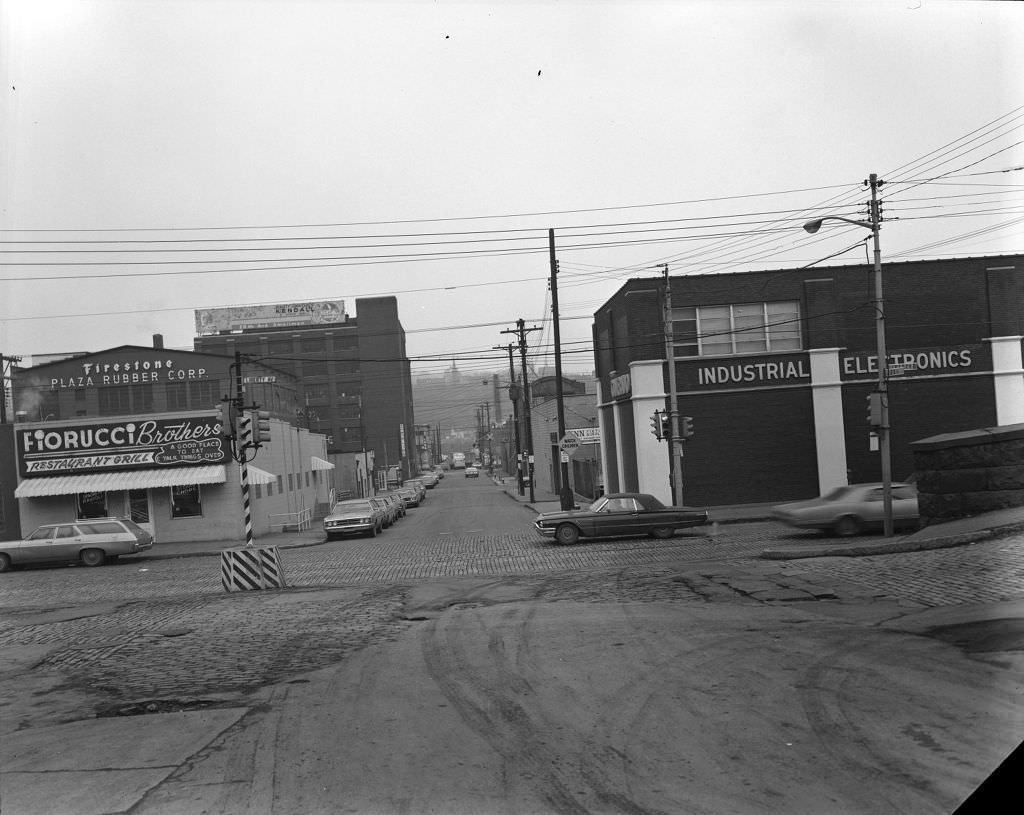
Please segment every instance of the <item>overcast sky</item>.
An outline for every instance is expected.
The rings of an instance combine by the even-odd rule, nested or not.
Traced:
[[[813,213],[863,217],[864,179],[873,171],[887,182],[882,248],[885,261],[991,254],[1024,250],[1024,4],[982,2],[549,2],[337,2],[330,0],[0,0],[0,229],[0,353],[26,355],[148,344],[156,332],[172,347],[191,348],[196,307],[341,299],[353,313],[357,296],[396,295],[415,372],[499,368],[516,319],[541,327],[550,319],[548,229],[555,229],[566,370],[590,370],[591,314],[629,277],[659,274],[655,264],[668,262],[673,275],[801,266],[850,248],[825,263],[863,262],[865,230],[837,225],[810,238],[799,227]],[[550,323],[529,337],[538,350],[551,344]]]

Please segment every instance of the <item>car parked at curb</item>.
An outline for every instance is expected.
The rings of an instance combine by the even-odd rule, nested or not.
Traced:
[[[777,505],[771,511],[773,519],[794,527],[804,529],[818,529],[843,537],[853,536],[863,531],[881,529],[884,524],[884,488],[882,483],[864,483],[836,487],[826,494],[813,499]],[[915,529],[919,526],[918,493],[914,484],[900,482],[891,484],[892,496],[892,515],[895,527],[907,527]]]
[[[703,525],[708,522],[707,510],[685,507],[666,506],[653,495],[641,493],[615,493],[600,497],[584,509],[566,510],[539,514],[533,523],[537,531],[563,544],[574,544],[581,538],[612,537],[647,535],[662,539],[671,537],[677,529]]]
[[[393,525],[397,518],[397,514],[393,505],[385,499],[382,495],[378,494],[370,498],[369,500],[382,516],[382,528],[386,529]]]
[[[136,554],[152,547],[154,536],[128,518],[94,518],[65,523],[42,525],[23,540],[0,541],[0,572],[6,572],[15,566],[34,563],[61,562],[67,563],[76,562],[86,566],[95,567],[109,561],[116,561],[120,556]]]
[[[399,519],[406,516],[406,511],[405,503],[397,491],[389,491],[384,493],[379,493],[378,496],[382,498],[393,506],[395,519]]]
[[[369,499],[347,499],[338,502],[322,522],[327,540],[334,540],[349,535],[363,535],[374,538],[383,529],[384,515]]]
[[[407,509],[410,508],[418,507],[420,503],[420,492],[415,486],[402,486],[396,491],[402,499]]]

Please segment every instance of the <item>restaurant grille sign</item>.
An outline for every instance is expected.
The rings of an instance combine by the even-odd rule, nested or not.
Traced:
[[[230,454],[221,432],[221,426],[215,417],[174,417],[74,425],[66,424],[20,428],[16,430],[19,474],[24,478],[134,469],[159,469],[178,466],[195,466],[226,463]]]

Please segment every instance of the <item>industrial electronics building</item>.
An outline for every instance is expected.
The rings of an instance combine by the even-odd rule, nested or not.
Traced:
[[[679,413],[692,418],[694,434],[682,444],[683,501],[692,505],[766,503],[814,496],[840,484],[880,480],[880,457],[867,413],[867,398],[878,382],[873,266],[859,265],[732,274],[671,276],[672,342]],[[1024,256],[1013,255],[884,264],[884,303],[893,477],[908,478],[914,469],[910,443],[934,435],[1024,422],[1024,369],[1021,364],[1024,329]],[[595,313],[594,333],[605,489],[652,492],[667,502],[671,500],[669,447],[651,432],[651,416],[669,406],[661,279],[631,279]]]

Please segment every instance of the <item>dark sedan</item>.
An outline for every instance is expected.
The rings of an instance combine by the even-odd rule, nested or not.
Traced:
[[[670,538],[678,528],[702,525],[708,523],[708,514],[706,510],[683,507],[667,507],[652,495],[640,493],[616,493],[603,496],[584,509],[543,513],[537,516],[534,525],[538,532],[564,544],[576,543],[581,537],[613,537],[637,535],[650,535],[657,538]]]

